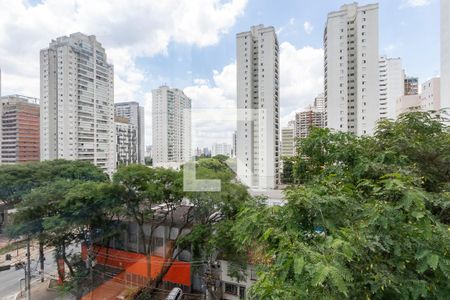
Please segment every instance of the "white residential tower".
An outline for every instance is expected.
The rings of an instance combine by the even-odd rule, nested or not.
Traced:
[[[339,11],[329,13],[324,34],[325,107],[326,113],[325,125],[329,128],[354,133],[358,135],[372,134],[379,116],[379,94],[378,90],[379,72],[378,62],[379,58],[378,49],[379,45],[378,36],[378,4],[360,6],[356,3],[343,5]]]
[[[405,78],[402,66],[401,58],[388,58],[385,56],[381,56],[379,62],[379,107],[380,119],[395,119],[396,115],[396,103],[398,98],[404,95],[404,84]]]
[[[280,155],[279,126],[279,49],[278,42],[274,27],[266,27],[259,25],[251,27],[250,31],[237,33],[237,106],[238,111],[237,132],[237,174],[242,183],[254,189],[275,189],[279,181],[279,159]]]
[[[89,36],[81,33],[75,33],[68,36],[60,37],[50,43],[49,48],[40,51],[40,89],[41,101],[40,112],[41,127],[40,134],[41,160],[64,159],[89,161],[102,168],[110,174],[115,170],[115,146],[113,66],[107,62],[106,51],[93,35]]]
[[[190,160],[191,156],[191,99],[186,96],[181,90],[174,88],[170,88],[167,86],[163,86],[152,91],[152,144],[153,166],[160,167],[179,168],[180,165]]]

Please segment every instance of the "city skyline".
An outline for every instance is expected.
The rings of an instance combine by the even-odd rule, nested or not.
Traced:
[[[38,97],[39,82],[35,49],[44,48],[49,39],[79,31],[97,36],[102,42],[115,68],[115,102],[137,101],[146,106],[146,145],[151,145],[151,89],[165,83],[183,90],[193,101],[193,108],[235,107],[235,70],[234,35],[252,25],[262,23],[275,27],[280,39],[280,86],[281,122],[284,126],[299,109],[308,105],[323,88],[323,58],[322,43],[323,31],[328,12],[337,10],[348,1],[286,2],[287,9],[276,15],[272,15],[273,4],[263,1],[235,1],[224,4],[210,3],[205,6],[212,15],[204,21],[213,24],[207,29],[197,26],[204,15],[198,16],[190,10],[183,11],[184,15],[177,27],[165,29],[160,39],[160,47],[135,33],[130,37],[120,31],[115,35],[114,29],[125,24],[124,28],[137,31],[137,25],[145,20],[137,17],[135,21],[123,20],[124,24],[118,24],[113,21],[100,21],[93,11],[93,21],[82,19],[74,21],[72,14],[81,8],[62,4],[58,7],[48,1],[32,1],[26,5],[11,0],[9,6],[17,8],[14,16],[19,19],[28,17],[28,23],[41,22],[35,18],[45,13],[47,18],[59,13],[54,19],[55,23],[68,15],[66,32],[54,27],[48,31],[36,32],[25,26],[14,23],[18,34],[33,34],[27,48],[14,49],[7,42],[12,39],[11,33],[5,33],[5,39],[0,42],[0,66],[3,72],[3,95],[17,93]],[[391,57],[401,57],[408,75],[419,77],[420,84],[439,73],[439,46],[428,49],[426,45],[439,43],[439,1],[380,1],[380,41],[379,54]],[[226,142],[235,129],[234,122],[213,126],[203,120],[193,120],[193,133],[209,131],[209,139],[201,139],[200,147],[207,146],[215,142]],[[129,2],[130,16],[141,16],[136,10],[135,2]],[[194,23],[189,32],[180,28],[186,20]],[[114,4],[109,4],[113,14],[118,12]],[[377,1],[358,1],[361,5]],[[155,12],[150,7],[145,11],[150,14]],[[148,34],[156,34],[158,26]],[[9,15],[0,21],[8,21]],[[283,64],[283,60],[289,60],[289,64]],[[425,57],[422,50],[427,49]],[[41,24],[46,28],[50,24]],[[419,35],[420,39],[411,39]]]

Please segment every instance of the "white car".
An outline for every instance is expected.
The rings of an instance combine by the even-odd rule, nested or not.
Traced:
[[[181,300],[183,296],[183,293],[181,289],[179,288],[173,288],[167,297],[166,300]]]

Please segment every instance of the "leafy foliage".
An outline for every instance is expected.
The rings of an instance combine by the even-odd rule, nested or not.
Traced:
[[[287,204],[282,207],[268,207],[254,203],[241,211],[232,229],[235,242],[244,251],[248,251],[260,267],[259,280],[252,288],[251,295],[262,299],[340,299],[344,298],[361,299],[447,299],[450,294],[450,268],[449,187],[450,137],[448,128],[438,120],[425,113],[404,114],[398,121],[382,121],[374,137],[358,137],[345,133],[333,133],[326,129],[314,129],[309,137],[301,141],[295,163],[293,179],[300,184],[290,187],[286,192]]]
[[[62,179],[71,180],[81,180],[104,181],[108,180],[108,176],[99,168],[88,162],[82,161],[52,160],[54,161],[34,162],[24,164],[8,165],[4,165],[0,166],[0,200],[6,203],[15,203],[21,200],[21,198],[34,188]]]

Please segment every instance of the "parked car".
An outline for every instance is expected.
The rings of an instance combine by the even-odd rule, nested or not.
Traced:
[[[25,263],[23,262],[19,262],[15,263],[15,268],[16,270],[23,269],[25,267]]]
[[[173,288],[167,297],[166,300],[181,300],[183,296],[183,293],[181,289],[179,288]]]

